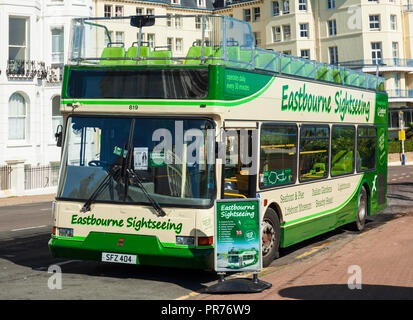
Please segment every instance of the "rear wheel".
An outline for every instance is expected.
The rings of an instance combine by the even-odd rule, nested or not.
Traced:
[[[352,226],[354,230],[358,231],[362,231],[364,229],[367,215],[368,213],[368,201],[367,192],[364,186],[362,186],[359,194],[358,201],[358,206],[356,220],[353,224]]]
[[[279,257],[280,233],[280,224],[278,216],[272,208],[268,208],[264,216],[262,223],[262,251],[263,267],[269,266],[273,260]]]

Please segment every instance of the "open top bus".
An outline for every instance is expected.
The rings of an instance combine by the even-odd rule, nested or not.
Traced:
[[[285,247],[349,223],[362,230],[367,217],[385,208],[387,189],[387,99],[382,78],[332,65],[286,55],[257,47],[249,24],[226,16],[210,15],[169,15],[73,19],[69,60],[64,70],[61,107],[63,117],[61,169],[57,194],[53,207],[53,230],[49,246],[52,256],[103,261],[207,269],[213,267],[214,225],[214,200],[224,198],[262,198],[263,265],[267,266],[278,256],[278,247]],[[112,28],[124,31],[124,39],[113,39]],[[179,35],[170,25],[180,26]]]

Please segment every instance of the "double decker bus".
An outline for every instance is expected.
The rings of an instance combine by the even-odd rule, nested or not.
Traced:
[[[173,16],[142,16],[74,19],[72,24],[70,54],[64,70],[61,106],[64,125],[59,137],[62,141],[61,167],[57,194],[53,206],[53,229],[49,245],[50,254],[56,257],[163,266],[208,269],[213,268],[214,228],[214,203],[216,199],[260,198],[262,217],[262,250],[263,266],[268,266],[278,255],[278,250],[349,223],[357,230],[363,230],[367,217],[385,208],[387,199],[387,99],[382,78],[357,71],[282,54],[257,47],[249,24],[226,16],[210,15],[179,15]],[[179,21],[185,38],[175,47],[176,34],[169,28],[173,20]],[[123,42],[113,41],[110,31],[116,25],[125,29]],[[145,35],[152,34],[151,42],[145,42]]]

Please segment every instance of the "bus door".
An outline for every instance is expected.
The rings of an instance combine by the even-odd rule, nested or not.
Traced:
[[[224,122],[223,141],[225,144],[225,155],[223,160],[221,198],[225,199],[234,198],[252,198],[256,197],[257,161],[257,122],[229,121]]]

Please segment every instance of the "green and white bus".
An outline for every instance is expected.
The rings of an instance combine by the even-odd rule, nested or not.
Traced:
[[[388,101],[381,78],[356,71],[282,54],[256,47],[250,24],[229,17],[213,15],[145,16],[73,19],[69,60],[64,70],[61,106],[63,116],[62,151],[59,184],[53,207],[53,229],[48,248],[54,257],[189,268],[211,269],[214,264],[214,204],[216,199],[260,198],[263,230],[262,245],[263,265],[268,266],[278,255],[278,250],[349,223],[362,231],[367,217],[385,208],[387,199],[387,123]],[[169,24],[178,19],[186,35],[177,49]],[[127,29],[121,42],[112,40],[113,25]],[[147,34],[155,35],[149,43],[144,41]]]
[[[254,248],[248,249],[237,249],[233,248],[228,251],[228,253],[227,257],[228,263],[227,268],[238,269],[255,264],[258,260],[258,256],[259,252],[255,249]]]

